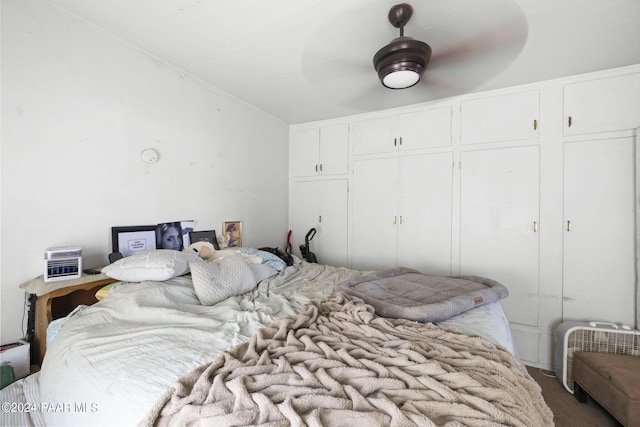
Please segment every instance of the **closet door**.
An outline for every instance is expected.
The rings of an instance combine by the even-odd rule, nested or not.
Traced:
[[[502,283],[509,289],[509,297],[501,302],[510,321],[526,325],[536,326],[538,321],[538,284],[539,249],[537,228],[539,212],[539,146],[529,146],[464,152],[461,156],[461,218],[460,231],[461,235],[460,256],[461,274],[484,276]]]
[[[635,165],[634,142],[632,138],[613,139],[565,143],[564,210],[565,214],[564,239],[563,318],[575,320],[596,320],[634,325],[635,277]]]
[[[295,255],[301,256],[299,246],[304,243],[307,232],[312,228],[316,228],[317,233],[310,243],[310,250],[315,253],[320,263],[336,266],[347,266],[347,220],[348,196],[346,179],[330,180],[298,181],[293,183],[292,217],[291,226],[293,231],[292,236],[292,244]]]
[[[308,230],[316,226],[318,222],[318,212],[319,208],[318,197],[320,190],[321,181],[297,181],[293,183],[292,206],[292,219],[291,223],[292,237],[291,243],[293,251],[296,255],[300,256],[299,245],[304,243],[304,237]],[[314,253],[317,252],[319,239],[314,239],[311,243],[311,249]]]
[[[321,186],[318,192],[318,201],[319,205],[318,214],[317,233],[313,240],[319,239],[319,247],[316,253],[319,263],[335,266],[346,267],[348,263],[348,252],[347,248],[348,236],[348,183],[346,179],[338,179],[334,180],[326,180],[318,182]]]
[[[401,157],[399,161],[398,174],[398,211],[399,215],[397,253],[397,266],[411,267],[427,274],[451,275],[452,189],[453,157],[451,152]]]
[[[366,270],[396,267],[396,245],[398,216],[397,207],[397,158],[390,158],[359,160],[354,161],[353,191],[352,258],[352,268]]]

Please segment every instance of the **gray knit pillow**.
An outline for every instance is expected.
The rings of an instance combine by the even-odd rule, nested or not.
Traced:
[[[224,300],[232,296],[243,294],[251,290],[255,287],[256,283],[255,277],[249,266],[240,254],[213,261],[198,260],[189,262],[193,284],[196,293],[202,305],[212,305]]]

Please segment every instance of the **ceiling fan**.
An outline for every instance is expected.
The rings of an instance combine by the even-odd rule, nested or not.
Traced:
[[[355,0],[320,26],[305,48],[302,65],[304,77],[316,88],[320,87],[323,99],[335,101],[349,112],[373,111],[453,96],[469,92],[493,78],[519,55],[527,39],[528,25],[523,11],[515,0],[484,0],[478,3],[465,0],[412,0],[412,4],[391,2],[387,0]],[[400,35],[385,44],[384,27],[380,29],[381,18],[379,5],[387,3],[388,22]],[[412,37],[405,36],[405,29],[409,30]],[[410,90],[390,90],[388,89],[413,88]]]
[[[388,18],[391,24],[400,30],[400,35],[381,49],[374,55],[373,64],[383,85],[391,89],[403,89],[411,87],[418,83],[431,58],[432,50],[428,44],[404,35],[404,28],[413,14],[413,7],[407,3],[402,3],[394,6],[389,10]]]

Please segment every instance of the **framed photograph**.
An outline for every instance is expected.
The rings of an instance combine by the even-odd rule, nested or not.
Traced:
[[[191,243],[190,238],[190,233],[194,231],[195,227],[196,221],[192,220],[187,220],[189,221],[181,221],[181,225],[183,238],[183,248],[187,248]]]
[[[121,253],[124,257],[156,249],[156,233],[157,225],[148,225],[146,226],[134,226],[112,227],[112,249],[114,253]]]
[[[202,241],[208,242],[212,244],[216,250],[219,250],[219,246],[217,241],[216,230],[208,230],[206,231],[191,231],[189,234],[189,239],[191,243]]]
[[[227,247],[242,247],[242,221],[227,221],[223,223],[223,232],[224,236],[227,241]]]
[[[177,221],[173,222],[161,223],[157,225],[156,232],[156,249],[169,249],[178,251],[182,251],[184,247],[184,241],[181,221]]]

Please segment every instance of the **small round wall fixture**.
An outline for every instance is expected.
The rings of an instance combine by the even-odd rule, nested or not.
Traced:
[[[392,7],[388,16],[390,23],[395,27],[400,29],[400,35],[378,51],[373,57],[373,64],[383,85],[391,89],[403,89],[413,86],[418,83],[431,57],[432,51],[430,46],[423,42],[404,36],[404,27],[410,19],[413,13],[413,7],[407,3],[402,3]]]
[[[145,163],[150,164],[156,163],[159,159],[159,155],[157,151],[155,149],[149,148],[142,151],[141,156],[142,159]]]

